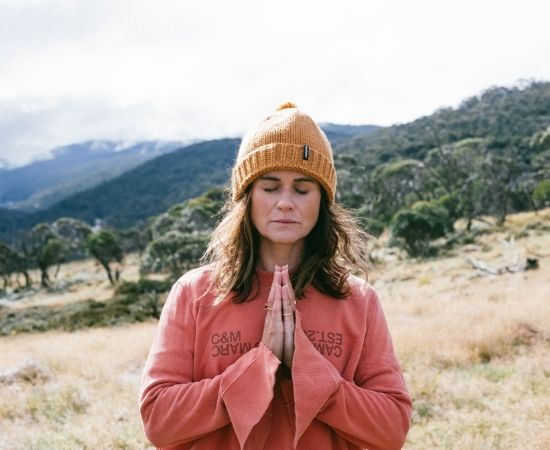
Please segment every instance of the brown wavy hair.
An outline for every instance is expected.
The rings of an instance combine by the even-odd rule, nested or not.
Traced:
[[[320,291],[338,299],[347,298],[352,291],[347,279],[352,270],[362,272],[368,277],[370,267],[367,244],[370,236],[360,227],[350,211],[335,203],[330,204],[325,191],[321,188],[321,200],[318,221],[306,238],[301,263],[291,275],[291,280],[296,298],[302,298],[306,287],[311,283]],[[250,185],[244,196],[235,203],[229,195],[222,211],[223,217],[213,233],[208,247],[203,257],[203,262],[213,263],[213,287],[217,293],[217,302],[230,298],[238,304],[249,298],[254,285],[255,270],[259,257],[259,234],[252,223],[250,214],[251,204],[251,190]]]

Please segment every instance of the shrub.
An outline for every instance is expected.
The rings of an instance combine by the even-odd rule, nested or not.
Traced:
[[[435,202],[447,210],[451,220],[454,222],[456,220],[461,216],[460,208],[461,208],[460,200],[458,196],[449,194],[445,194],[437,199]]]
[[[90,300],[63,305],[47,306],[37,306],[19,310],[0,311],[0,335],[8,335],[23,332],[40,332],[55,329],[60,329],[66,331],[72,331],[83,328],[109,326],[126,323],[142,322],[151,318],[158,318],[165,295],[161,293],[151,291],[138,295],[131,293],[117,295],[105,302]]]
[[[550,179],[546,179],[538,183],[535,187],[533,193],[533,199],[538,208],[544,207],[550,205]]]
[[[174,281],[171,279],[165,281],[157,280],[151,280],[142,278],[137,282],[130,282],[126,281],[117,286],[115,293],[122,295],[129,295],[127,294],[138,295],[153,292],[164,292],[169,291]]]
[[[452,221],[447,210],[436,202],[428,202],[422,201],[416,203],[410,208],[405,208],[398,211],[392,219],[391,226],[392,235],[396,242],[405,249],[410,256],[427,256],[434,252],[430,242],[436,238],[443,237],[447,232],[452,230]]]
[[[176,230],[172,230],[149,243],[142,258],[140,270],[141,274],[152,272],[158,272],[169,270],[172,276],[176,277],[193,267],[199,264],[199,260],[206,249],[210,238],[210,234],[205,232],[183,233]]]

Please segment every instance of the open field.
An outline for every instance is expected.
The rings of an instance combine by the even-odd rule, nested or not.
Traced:
[[[455,250],[447,256],[428,261],[413,261],[388,252],[371,276],[381,298],[414,403],[413,422],[405,449],[549,449],[550,442],[550,209],[536,216],[531,213],[512,216],[506,226],[477,237],[476,242]],[[142,367],[155,329],[155,320],[146,323],[82,330],[70,333],[56,331],[0,337],[0,449],[149,449],[142,432],[137,409],[137,394]],[[88,261],[69,264],[61,269],[59,277],[68,286],[65,292],[48,293],[39,290],[20,299],[4,302],[5,308],[21,308],[43,302],[54,304],[88,299],[107,300],[111,292],[102,271]],[[499,275],[478,275],[465,259],[467,254],[495,267],[505,267],[516,254],[521,262],[528,256],[539,258],[540,269]],[[122,275],[127,280],[137,278],[137,261],[130,258]]]
[[[54,278],[55,268],[50,268],[49,272],[52,279],[52,287],[48,289],[39,288],[40,272],[36,269],[28,272],[33,282],[33,286],[30,290],[13,293],[12,289],[8,289],[8,295],[0,298],[0,305],[4,305],[14,309],[20,309],[38,305],[61,305],[91,299],[98,301],[105,301],[112,297],[113,289],[109,282],[105,271],[98,262],[92,259],[88,259],[61,265],[57,278]],[[125,255],[121,278],[128,281],[136,281],[139,277],[139,261],[136,254]],[[23,283],[22,276],[20,282]]]

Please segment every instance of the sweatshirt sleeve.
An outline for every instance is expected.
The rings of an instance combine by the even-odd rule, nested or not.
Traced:
[[[174,284],[163,309],[155,337],[145,366],[140,393],[140,411],[145,433],[151,443],[159,447],[167,447],[195,440],[213,431],[231,424],[242,448],[254,427],[265,413],[273,397],[275,374],[280,362],[270,350],[262,344],[244,354],[222,373],[210,379],[194,380],[193,370],[195,333],[196,325],[191,302],[186,297],[186,288],[179,281]]]
[[[295,339],[295,351],[293,361],[293,375],[296,423],[295,445],[314,419],[322,421],[345,439],[362,447],[373,449],[400,449],[403,445],[408,431],[412,405],[394,350],[384,314],[375,291],[370,287],[367,295],[369,299],[367,326],[360,359],[353,381],[344,380],[338,371],[313,345],[302,330],[298,312]]]

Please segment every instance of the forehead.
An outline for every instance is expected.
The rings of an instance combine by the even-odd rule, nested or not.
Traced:
[[[264,174],[258,177],[257,180],[280,181],[316,182],[314,179],[303,173],[295,171],[285,170],[279,170],[277,171],[271,171]]]

